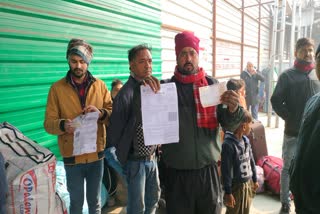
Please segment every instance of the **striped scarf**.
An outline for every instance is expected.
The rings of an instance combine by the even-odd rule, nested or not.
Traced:
[[[215,129],[218,125],[216,114],[216,108],[215,106],[203,108],[200,102],[199,87],[205,86],[209,85],[206,79],[204,70],[201,67],[197,73],[189,75],[184,75],[180,73],[176,66],[175,70],[174,75],[176,79],[180,82],[185,84],[192,83],[193,83],[193,91],[196,109],[197,117],[197,126],[201,128],[204,128]]]

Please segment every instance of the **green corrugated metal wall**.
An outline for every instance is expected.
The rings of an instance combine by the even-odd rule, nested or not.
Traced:
[[[160,1],[154,0],[135,1],[113,0],[81,0],[77,1],[67,0],[0,0],[0,72],[1,76],[0,83],[0,122],[7,121],[22,131],[25,135],[54,152],[60,158],[55,136],[47,134],[43,128],[44,113],[48,91],[52,83],[61,78],[66,74],[68,67],[65,57],[66,47],[69,39],[78,37],[86,40],[94,46],[94,58],[89,68],[93,75],[104,80],[109,88],[111,80],[116,77],[126,81],[128,74],[127,50],[132,46],[142,43],[149,43],[153,49],[153,73],[160,78],[161,72]]]

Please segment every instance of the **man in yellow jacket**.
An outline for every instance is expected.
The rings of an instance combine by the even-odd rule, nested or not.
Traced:
[[[48,96],[44,125],[46,131],[51,134],[57,135],[60,152],[63,157],[64,164],[66,172],[67,188],[70,195],[70,214],[82,214],[82,208],[84,201],[84,181],[86,181],[86,197],[89,209],[89,214],[94,214],[101,213],[101,205],[100,200],[101,184],[103,173],[103,163],[106,134],[105,127],[112,111],[112,102],[110,94],[104,82],[92,76],[88,69],[90,63],[93,55],[93,51],[91,45],[80,39],[70,39],[68,46],[66,56],[69,66],[69,70],[66,76],[53,84],[50,89]],[[79,122],[75,122],[75,118],[85,117],[93,112],[96,112],[97,127],[93,129],[96,136],[85,140],[77,138],[81,131]],[[79,147],[83,147],[83,143],[90,148],[80,150]]]

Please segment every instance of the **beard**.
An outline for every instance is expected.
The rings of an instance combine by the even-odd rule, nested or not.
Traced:
[[[186,63],[182,66],[178,66],[180,72],[185,75],[189,75],[192,74],[197,73],[198,67],[193,65],[192,63],[188,62]]]
[[[76,78],[80,79],[85,76],[86,72],[82,69],[78,68],[72,69],[70,68],[72,76],[74,76]]]

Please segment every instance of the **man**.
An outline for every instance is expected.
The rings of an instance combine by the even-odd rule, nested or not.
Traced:
[[[216,116],[216,107],[211,107],[203,108],[200,103],[199,94],[199,87],[217,83],[218,81],[206,75],[204,70],[198,65],[199,61],[199,39],[191,32],[182,32],[175,35],[175,48],[177,65],[175,69],[174,74],[170,81],[176,84],[178,97],[179,125],[179,142],[162,145],[162,155],[164,163],[166,167],[165,184],[165,194],[167,214],[174,214],[180,213],[189,214],[204,214],[221,213],[222,203],[222,193],[220,180],[217,168],[217,162],[220,157],[221,145],[216,139],[219,135],[218,126],[218,122]],[[227,91],[221,97],[221,102],[227,106],[226,111],[234,118],[239,117],[242,108],[239,108],[239,95],[233,91]]]
[[[155,78],[151,76],[152,72],[152,63],[151,48],[144,44],[131,48],[128,52],[130,75],[127,81],[123,86],[114,100],[113,107],[113,112],[110,119],[110,123],[107,136],[108,147],[116,146],[116,154],[120,162],[124,167],[124,171],[127,181],[128,192],[127,213],[132,214],[142,213],[147,214],[154,214],[160,197],[160,191],[158,169],[156,156],[155,154],[156,146],[145,146],[144,142],[142,125],[141,104],[140,85],[147,83],[156,91],[159,90],[160,84]]]
[[[66,172],[67,186],[70,197],[70,214],[81,214],[84,201],[84,181],[86,181],[86,197],[90,214],[97,214],[101,212],[100,196],[103,171],[103,165],[105,142],[106,135],[105,128],[112,109],[112,102],[110,94],[104,82],[92,76],[88,69],[93,54],[91,45],[80,39],[70,39],[68,46],[66,56],[69,66],[69,70],[66,76],[55,83],[51,86],[48,97],[44,124],[45,130],[51,134],[58,135],[58,141],[60,152],[63,157],[64,165]],[[79,144],[74,135],[77,125],[71,121],[80,115],[86,115],[91,112],[97,112],[98,116],[97,124],[96,139],[90,139],[85,144],[91,144],[94,151],[82,153],[75,152]]]
[[[294,195],[295,212],[299,214],[310,213],[314,214],[319,213],[320,207],[320,190],[319,179],[320,175],[318,162],[320,162],[320,146],[319,142],[320,136],[320,117],[319,113],[320,109],[320,93],[318,93],[309,99],[304,110],[302,121],[297,141],[297,148],[295,156],[291,166],[290,167],[290,189]],[[319,45],[316,52],[316,72],[319,80],[320,78],[320,45]]]
[[[283,167],[281,177],[281,186],[280,197],[282,204],[281,213],[290,213],[290,206],[289,177],[288,170],[296,149],[297,141],[297,137],[302,118],[304,108],[310,97],[320,91],[320,85],[314,70],[314,45],[313,40],[306,38],[301,38],[296,42],[295,49],[295,56],[296,58],[293,67],[288,69],[280,74],[276,87],[271,98],[272,106],[274,110],[285,122],[284,136],[282,149]]]
[[[255,120],[258,120],[259,102],[260,98],[259,97],[259,81],[264,82],[264,76],[258,72],[256,70],[254,67],[252,62],[247,62],[246,70],[243,71],[240,76],[245,82],[246,98],[247,109],[252,111],[251,112],[252,116]]]

